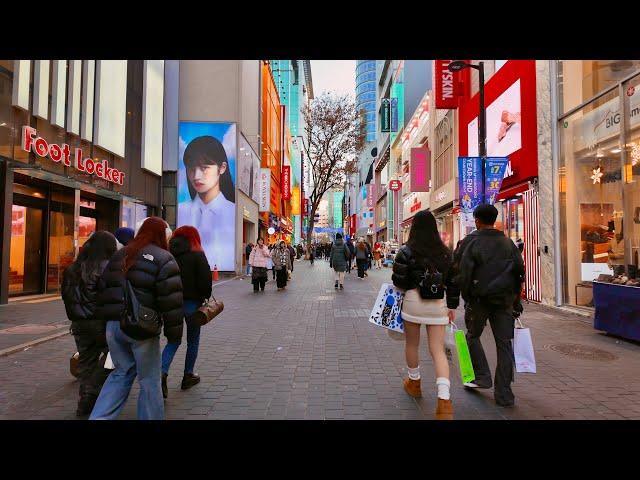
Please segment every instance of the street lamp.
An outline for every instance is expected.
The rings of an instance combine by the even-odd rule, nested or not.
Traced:
[[[486,150],[486,114],[484,98],[484,63],[482,60],[476,65],[457,60],[449,63],[448,70],[452,72],[456,72],[466,68],[472,68],[477,70],[479,74],[479,110],[478,133],[478,153],[481,158],[482,168],[482,203],[485,203],[485,162],[487,153]]]

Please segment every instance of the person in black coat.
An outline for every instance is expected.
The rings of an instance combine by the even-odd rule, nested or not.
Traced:
[[[162,319],[164,334],[169,342],[180,342],[183,328],[183,290],[179,266],[172,254],[168,251],[168,237],[171,231],[165,221],[158,217],[149,217],[143,223],[135,238],[124,248],[118,251],[110,260],[98,284],[97,308],[96,314],[107,322],[106,331],[107,342],[115,367],[105,382],[89,419],[111,420],[117,418],[125,403],[136,376],[141,387],[138,399],[138,419],[164,420],[164,408],[161,387],[161,360],[159,335],[151,336],[137,334],[121,323],[128,308],[125,302],[125,290],[129,282],[140,305],[156,311]]]
[[[116,251],[116,239],[111,233],[104,231],[97,231],[85,242],[77,259],[63,272],[62,296],[67,316],[72,322],[71,328],[79,354],[78,373],[80,384],[76,415],[85,416],[91,412],[103,385],[110,371],[103,368],[100,362],[101,355],[106,356],[108,350],[105,333],[105,322],[96,316],[96,301],[98,282],[110,258]]]
[[[203,250],[199,234],[196,228],[191,226],[183,226],[176,229],[169,243],[170,251],[174,256],[180,268],[183,290],[184,304],[183,308],[187,329],[187,348],[184,373],[181,385],[182,391],[190,388],[200,382],[200,377],[193,372],[198,353],[201,325],[192,318],[193,313],[212,295],[212,284],[211,269]],[[180,341],[167,343],[162,354],[162,388],[164,399],[168,396],[167,378],[169,369],[176,352],[180,344]]]
[[[520,296],[525,270],[522,255],[515,244],[500,231],[493,228],[499,211],[492,205],[482,204],[475,209],[473,213],[477,229],[462,240],[454,253],[454,264],[457,274],[456,281],[460,287],[462,296],[465,301],[465,321],[467,329],[466,337],[475,375],[475,381],[464,385],[469,388],[492,388],[491,372],[480,339],[488,319],[496,343],[497,353],[497,363],[495,376],[494,399],[498,405],[506,407],[514,405],[515,398],[510,385],[513,379],[513,355],[514,319],[523,311]]]

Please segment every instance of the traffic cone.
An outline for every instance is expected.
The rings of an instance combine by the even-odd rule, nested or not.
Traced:
[[[219,277],[218,268],[217,270],[217,265],[218,264],[214,265],[214,269],[212,273],[213,277],[213,281],[218,281]]]

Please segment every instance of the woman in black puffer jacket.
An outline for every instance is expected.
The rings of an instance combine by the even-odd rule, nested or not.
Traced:
[[[138,401],[138,419],[164,419],[164,407],[161,389],[160,354],[160,343],[159,336],[148,338],[134,338],[121,329],[120,321],[126,308],[125,297],[126,280],[129,281],[140,304],[157,311],[162,319],[165,335],[170,342],[179,342],[182,336],[183,322],[183,296],[179,265],[169,251],[167,241],[171,232],[165,221],[157,217],[151,217],[145,220],[135,238],[111,258],[99,282],[98,315],[107,322],[106,335],[115,370],[108,376],[89,419],[115,419],[124,406],[136,375],[141,386]]]
[[[184,373],[181,385],[182,391],[190,388],[200,382],[200,377],[193,372],[198,353],[201,325],[192,318],[193,313],[211,296],[212,288],[211,268],[203,251],[199,234],[197,228],[190,226],[183,226],[176,229],[169,243],[170,250],[180,267],[183,290],[184,303],[183,308],[187,330],[187,346]],[[162,353],[162,391],[165,399],[168,395],[167,379],[169,368],[181,342],[168,342]]]
[[[425,324],[427,332],[429,351],[433,360],[436,379],[438,401],[436,411],[436,419],[453,419],[453,411],[450,394],[449,368],[444,347],[445,326],[455,321],[455,311],[459,302],[459,288],[453,280],[452,254],[442,241],[438,231],[435,218],[429,210],[423,210],[414,215],[407,244],[400,249],[396,256],[393,268],[392,280],[395,286],[405,291],[401,313],[404,324],[405,336],[405,353],[409,377],[404,379],[404,389],[412,397],[421,397],[421,387],[418,351],[419,347],[421,326]],[[437,285],[445,289],[446,303],[444,298],[422,298],[418,288],[428,269],[432,273],[430,286]],[[434,275],[441,274],[440,281]]]
[[[116,251],[116,239],[111,233],[104,231],[97,231],[84,244],[76,260],[63,272],[62,297],[67,315],[72,323],[71,329],[74,337],[79,355],[78,364],[78,376],[80,381],[78,402],[76,414],[80,416],[88,415],[92,410],[103,384],[110,372],[102,367],[99,360],[101,355],[105,355],[108,351],[105,334],[105,322],[95,316],[97,288],[98,282],[110,258]]]

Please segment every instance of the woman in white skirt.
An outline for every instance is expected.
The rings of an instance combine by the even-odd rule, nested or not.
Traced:
[[[392,281],[396,287],[406,291],[401,311],[406,335],[405,352],[409,377],[404,379],[404,389],[411,396],[416,398],[422,396],[419,363],[420,330],[422,325],[426,325],[429,351],[435,367],[437,395],[438,401],[436,412],[436,419],[453,419],[453,410],[450,393],[449,367],[444,346],[445,326],[455,321],[455,312],[459,303],[459,289],[453,280],[452,254],[442,241],[437,229],[435,218],[429,210],[423,210],[414,215],[408,241],[397,253],[393,269]]]

